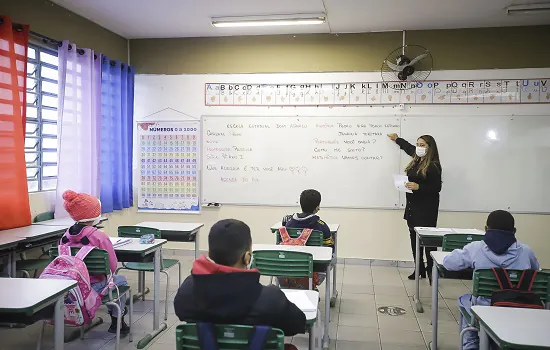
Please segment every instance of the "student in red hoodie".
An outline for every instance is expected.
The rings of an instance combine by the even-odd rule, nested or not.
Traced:
[[[304,314],[297,306],[290,302],[279,288],[273,285],[267,286],[260,284],[260,275],[257,269],[249,269],[252,256],[252,242],[250,228],[243,222],[232,219],[218,221],[211,229],[208,237],[209,245],[208,257],[203,255],[194,262],[191,275],[183,282],[178,291],[174,301],[175,312],[181,321],[192,322],[207,322],[217,324],[263,325],[281,329],[287,337],[306,332],[306,319]]]

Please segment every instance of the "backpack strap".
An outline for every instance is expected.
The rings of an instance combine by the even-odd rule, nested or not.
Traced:
[[[84,261],[85,258],[95,247],[88,245],[82,247],[81,248],[75,256],[77,258],[83,261]]]
[[[58,252],[59,256],[65,255],[66,256],[71,256],[71,250],[70,246],[66,245],[59,245],[58,248]]]
[[[492,268],[492,270],[499,284],[501,290],[508,289],[512,289],[514,288],[510,280],[507,272],[505,269],[497,268]]]
[[[282,241],[283,243],[288,242],[291,238],[286,228],[287,227],[280,227],[279,229],[279,233]]]
[[[211,323],[197,323],[196,328],[199,340],[201,350],[219,350],[218,343],[215,334],[214,325]]]
[[[312,229],[303,229],[301,234],[300,235],[297,239],[303,243],[304,246],[307,242],[310,236],[313,231]]]
[[[516,289],[530,292],[535,281],[538,271],[529,269],[530,270],[525,270],[523,271],[519,281],[516,286]]]
[[[263,350],[266,342],[267,342],[267,338],[272,328],[267,326],[255,326],[252,332],[251,336],[249,340],[249,350]]]

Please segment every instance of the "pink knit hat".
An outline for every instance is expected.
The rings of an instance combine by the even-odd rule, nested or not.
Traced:
[[[72,219],[78,222],[83,222],[92,221],[101,216],[101,203],[96,197],[83,193],[79,193],[69,190],[63,193],[62,197],[64,200],[64,207]]]

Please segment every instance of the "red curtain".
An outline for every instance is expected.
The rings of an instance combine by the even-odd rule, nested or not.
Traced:
[[[13,28],[11,20],[8,16],[0,16],[0,230],[31,225],[31,218],[27,183],[24,147],[26,106],[26,73],[29,27],[24,25]]]

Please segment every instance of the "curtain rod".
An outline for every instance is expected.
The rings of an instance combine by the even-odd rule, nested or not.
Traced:
[[[33,31],[29,31],[29,34],[43,41],[45,44],[56,45],[60,48],[64,42],[49,37]],[[13,23],[12,27],[20,32],[22,29],[22,24]],[[76,52],[82,55],[85,51],[79,47]],[[113,60],[110,60],[110,65],[115,67],[117,61]],[[124,66],[127,66],[130,71],[130,66],[125,64],[121,62],[121,69],[124,69]],[[94,59],[97,59],[99,56],[96,54],[94,54]],[[72,50],[72,45],[69,43],[69,50]],[[103,61],[106,62],[106,57],[103,55]],[[4,22],[0,17],[0,25]]]

